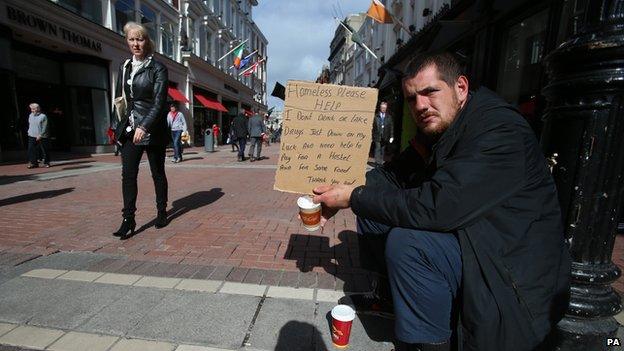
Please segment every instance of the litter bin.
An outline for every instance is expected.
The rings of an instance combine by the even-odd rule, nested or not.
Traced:
[[[207,128],[205,132],[204,139],[204,148],[205,152],[214,152],[214,141],[212,132],[210,128]]]

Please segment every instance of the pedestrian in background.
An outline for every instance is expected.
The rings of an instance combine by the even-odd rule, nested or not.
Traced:
[[[213,134],[214,148],[216,149],[218,145],[218,138],[220,130],[220,128],[216,125],[218,124],[213,124],[212,131],[213,129]]]
[[[173,142],[174,154],[172,162],[177,163],[182,161],[182,156],[183,152],[182,143],[181,139],[182,133],[187,131],[187,127],[186,122],[184,116],[182,112],[178,111],[176,103],[170,103],[170,111],[167,116],[167,122],[171,132]]]
[[[394,130],[393,118],[387,110],[387,102],[383,101],[379,107],[379,111],[375,116],[373,126],[373,140],[375,144],[375,148],[374,153],[376,166],[380,166],[383,165],[384,159],[386,152],[386,147],[393,142]]]
[[[249,134],[251,138],[251,144],[249,152],[250,162],[261,159],[262,139],[266,131],[266,127],[262,118],[259,114],[255,114],[250,118],[248,122],[248,126]],[[253,155],[255,150],[255,156]]]
[[[238,114],[232,122],[233,143],[238,143],[238,161],[240,162],[244,161],[245,149],[247,137],[249,133],[248,126],[248,122],[247,117],[243,114]]]
[[[41,113],[41,109],[39,103],[31,103],[29,106],[31,112],[28,119],[29,126],[28,127],[28,156],[29,162],[27,166],[29,169],[38,167],[38,154],[41,153],[41,157],[43,161],[43,165],[47,168],[50,168],[50,160],[48,140],[49,135],[48,120],[45,114]]]
[[[137,179],[139,166],[143,153],[147,153],[151,172],[154,183],[156,196],[157,216],[155,220],[155,228],[167,226],[167,216],[166,212],[168,185],[164,166],[168,136],[166,103],[168,80],[168,69],[153,57],[154,45],[145,26],[134,22],[129,22],[122,28],[132,57],[124,62],[119,69],[115,97],[125,96],[127,103],[126,111],[121,118],[114,119],[115,123],[120,123],[113,129],[122,131],[116,139],[122,144],[122,170],[123,220],[121,226],[114,234],[124,240],[134,235],[137,192]]]
[[[235,137],[234,129],[233,128],[234,122],[233,119],[230,123],[229,131],[228,136],[226,143],[231,145],[232,151],[232,152],[236,152],[239,148],[238,144]]]

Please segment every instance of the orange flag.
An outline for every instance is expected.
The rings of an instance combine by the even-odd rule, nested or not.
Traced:
[[[382,3],[377,0],[373,0],[367,12],[367,15],[377,22],[382,23],[394,23],[391,15],[386,9]]]

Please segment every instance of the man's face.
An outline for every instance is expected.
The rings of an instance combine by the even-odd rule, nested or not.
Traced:
[[[404,79],[403,84],[404,95],[410,109],[411,114],[418,128],[426,135],[434,137],[439,137],[452,123],[465,103],[467,98],[468,88],[468,82],[465,76],[460,76],[453,86],[450,86],[445,82],[439,78],[437,67],[434,65],[429,65],[423,69],[414,76]]]
[[[30,106],[30,109],[33,114],[38,114],[40,112],[40,108],[37,106]]]
[[[385,113],[387,109],[387,104],[385,103],[381,103],[380,106],[380,111],[381,113]]]

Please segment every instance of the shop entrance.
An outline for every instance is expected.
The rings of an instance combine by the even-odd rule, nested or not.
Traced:
[[[71,143],[71,137],[72,125],[66,113],[66,104],[65,100],[66,92],[63,86],[56,84],[24,79],[17,79],[16,82],[18,114],[18,122],[16,125],[22,141],[20,149],[26,148],[27,142],[28,118],[30,111],[29,104],[35,102],[39,104],[43,113],[48,117],[50,144],[51,149],[59,151],[69,151]]]

